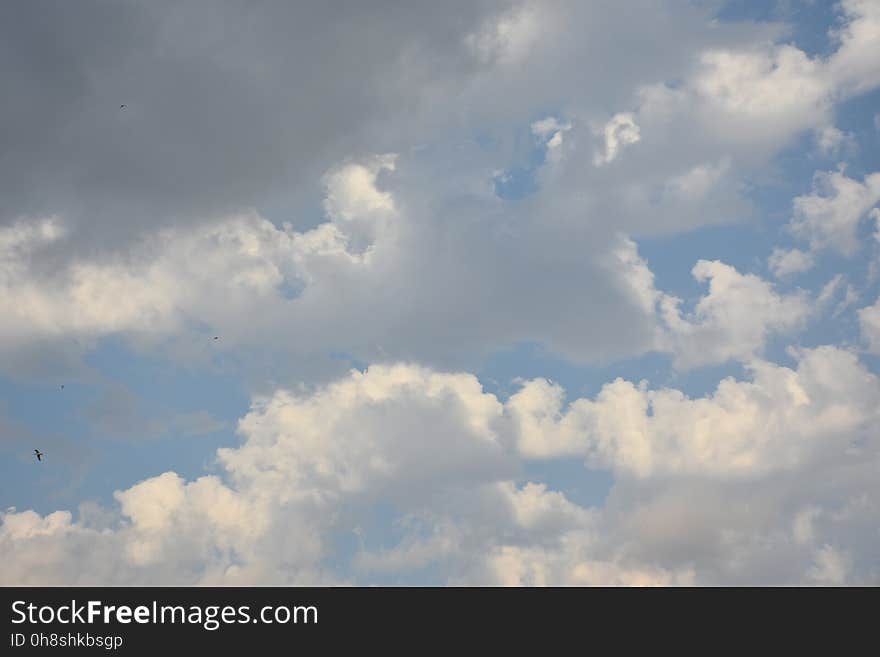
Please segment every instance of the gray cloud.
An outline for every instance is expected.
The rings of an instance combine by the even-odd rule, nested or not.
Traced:
[[[407,70],[419,76],[439,77],[468,66],[457,45],[459,37],[500,5],[494,2],[459,2],[439,9],[435,3],[293,3],[277,2],[245,3],[33,2],[2,7],[2,88],[6,98],[0,119],[4,128],[0,168],[3,221],[25,214],[73,213],[82,225],[99,225],[102,240],[156,224],[200,219],[215,212],[271,203],[275,197],[288,195],[352,149],[358,150],[368,125],[418,102],[422,79],[403,79],[404,54],[415,55]]]
[[[486,0],[479,2],[403,2],[253,3],[31,2],[3,6],[0,85],[7,100],[0,112],[3,134],[0,154],[0,221],[7,223],[20,216],[64,213],[82,226],[92,251],[153,226],[195,221],[252,207],[307,208],[316,178],[346,155],[402,150],[439,129],[500,127],[529,121],[547,104],[614,111],[636,83],[667,79],[708,39],[703,26],[708,12],[687,7],[671,15],[646,2],[628,8],[608,6],[601,13],[583,3],[535,5]],[[711,35],[717,42],[743,40],[732,27]],[[620,34],[640,46],[621,58]],[[607,76],[607,57],[614,57],[615,76]]]

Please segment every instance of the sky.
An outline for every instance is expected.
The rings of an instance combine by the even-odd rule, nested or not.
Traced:
[[[0,584],[87,585],[880,585],[880,56],[880,0],[693,0],[678,3],[491,0],[437,2],[39,1],[0,5],[0,494]]]

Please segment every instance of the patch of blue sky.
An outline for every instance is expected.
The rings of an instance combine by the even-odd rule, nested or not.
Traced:
[[[0,379],[0,394],[6,402],[5,416],[27,427],[28,434],[20,439],[3,441],[4,458],[0,468],[2,507],[31,508],[43,513],[60,508],[75,508],[78,503],[85,500],[111,504],[113,490],[129,488],[132,483],[172,470],[189,479],[203,475],[212,462],[217,448],[240,443],[234,432],[238,420],[247,411],[249,400],[233,374],[199,371],[131,352],[120,339],[103,339],[86,360],[95,375],[89,382],[69,382],[62,391],[58,385],[23,384]],[[34,446],[47,453],[43,463],[30,463]],[[188,424],[185,420],[192,417],[208,419],[203,427]],[[40,475],[35,478],[30,467],[41,467]],[[115,395],[121,394],[126,403],[118,404]],[[106,414],[118,416],[107,424]]]
[[[853,134],[857,145],[855,152],[846,157],[848,175],[860,175],[880,171],[880,127],[877,122],[877,116],[880,111],[880,89],[847,100],[835,107],[835,122],[838,128],[845,132]]]
[[[785,23],[786,31],[781,41],[791,43],[811,56],[827,56],[835,50],[836,46],[828,37],[829,26],[839,26],[840,14],[837,8],[838,3],[825,0],[726,0],[716,15],[719,21],[734,22],[748,21],[757,22]]]
[[[538,343],[531,342],[518,345],[511,349],[497,352],[487,359],[478,376],[485,390],[505,401],[522,387],[518,381],[544,378],[564,388],[566,404],[583,397],[594,398],[606,384],[620,378],[637,384],[645,380],[650,388],[675,387],[690,396],[701,396],[712,392],[720,379],[729,376],[743,378],[746,372],[741,364],[732,362],[679,371],[672,367],[672,357],[668,354],[651,352],[635,357],[618,360],[604,365],[578,364],[555,355]]]
[[[585,508],[602,508],[614,484],[614,475],[609,471],[587,467],[582,458],[566,458],[547,460],[533,460],[525,462],[523,475],[516,482],[520,486],[528,482],[548,482],[548,489],[563,493],[568,500]]]
[[[680,234],[638,239],[639,254],[644,258],[655,277],[655,286],[667,293],[680,297],[686,302],[706,293],[707,284],[696,281],[691,272],[699,260],[719,260],[734,267],[742,273],[751,272],[763,267],[770,252],[764,253],[765,246],[774,236],[768,234],[767,227],[757,222],[707,226]]]
[[[298,231],[304,232],[317,226],[327,221],[324,209],[320,185],[308,186],[298,186],[292,182],[289,191],[263,200],[255,208],[259,215],[273,223],[278,229],[282,229],[288,222]]]
[[[206,409],[221,420],[232,420],[240,416],[242,411],[247,409],[248,399],[234,371],[210,369],[206,371],[175,364],[172,360],[132,352],[121,339],[111,338],[102,341],[96,350],[89,355],[86,362],[103,374],[126,385],[144,400],[159,403],[169,408],[182,412]]]
[[[329,540],[330,548],[323,564],[343,579],[356,583],[367,582],[375,586],[439,586],[445,584],[442,563],[434,562],[421,568],[407,569],[406,574],[395,573],[392,569],[384,570],[380,567],[359,570],[357,556],[367,554],[374,557],[383,555],[388,556],[388,551],[400,545],[403,541],[417,537],[421,540],[430,539],[430,533],[420,532],[417,524],[406,519],[395,505],[385,501],[378,501],[357,507],[353,517],[340,519],[339,529],[331,534]]]
[[[537,173],[546,162],[547,152],[546,140],[534,135],[529,124],[517,134],[513,146],[515,162],[495,175],[493,181],[495,193],[500,198],[513,201],[525,198],[537,191],[538,187]],[[536,118],[536,120],[545,118],[549,116],[558,116],[558,113],[548,113]]]
[[[51,511],[58,507],[54,502],[72,492],[93,462],[95,455],[94,448],[88,444],[81,427],[71,420],[78,401],[87,397],[86,393],[75,386],[65,386],[64,391],[56,384],[39,385],[17,382],[2,378],[0,382],[0,395],[5,402],[3,409],[5,434],[0,445],[3,456],[0,466],[0,506]],[[33,449],[40,449],[45,455],[44,460],[38,463],[34,457]]]

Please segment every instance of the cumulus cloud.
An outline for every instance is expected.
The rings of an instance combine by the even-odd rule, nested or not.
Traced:
[[[675,17],[647,9],[651,27],[688,35],[666,40],[676,47],[623,62],[606,95],[632,112],[609,112],[580,75],[605,80],[604,70],[582,52],[586,44],[613,49],[607,35],[625,15],[615,9],[596,15],[577,3],[537,11],[527,3],[476,5],[458,24],[437,23],[418,49],[408,40],[404,54],[374,44],[362,56],[364,106],[363,140],[347,142],[355,150],[367,143],[393,145],[400,156],[367,156],[290,146],[287,129],[271,133],[278,143],[312,161],[309,180],[323,176],[323,223],[290,216],[301,228],[269,220],[252,206],[275,203],[258,195],[266,176],[236,160],[236,175],[212,167],[191,186],[190,200],[170,193],[167,168],[135,185],[115,185],[114,190],[131,189],[132,214],[149,207],[155,222],[132,221],[132,234],[124,249],[82,248],[93,228],[74,204],[62,204],[71,216],[59,215],[67,233],[50,241],[7,252],[2,307],[10,310],[4,351],[17,351],[23,341],[68,336],[85,345],[104,334],[125,333],[152,342],[211,326],[229,336],[228,345],[271,345],[306,358],[341,350],[367,362],[381,358],[415,358],[438,365],[471,366],[488,351],[529,341],[545,343],[553,352],[581,361],[636,355],[658,347],[656,317],[632,283],[631,269],[618,258],[620,233],[635,236],[665,234],[749,213],[740,185],[748,166],[761,166],[801,130],[826,124],[828,109],[840,93],[827,72],[834,58],[870,48],[871,10],[856,2],[843,5],[847,27],[838,34],[838,49],[825,60],[726,25],[707,36],[703,13]],[[504,151],[472,146],[443,149],[436,143],[471,134],[491,118],[500,122],[500,134],[519,121],[545,142],[548,154],[535,195],[516,207],[494,196],[486,184]],[[256,80],[245,66],[283,53],[290,36],[279,42],[268,13],[254,30],[264,41],[243,40],[233,60],[223,59],[222,79],[205,81],[220,99],[221,82]],[[314,114],[277,117],[271,112],[247,132],[259,144],[269,139],[264,126],[304,126],[309,137],[334,143]],[[145,31],[132,47],[176,44],[194,17],[183,8],[163,18],[164,32]],[[569,94],[570,120],[533,117],[543,98],[560,97],[562,80]],[[136,191],[153,188],[186,219],[168,227],[166,213]],[[871,87],[871,67],[851,64],[846,80],[865,79],[846,93],[856,93]],[[436,128],[434,145],[415,152],[413,126]],[[476,119],[462,128],[442,97],[471,108]],[[289,100],[260,85],[252,91],[270,107],[288,108]],[[83,182],[80,197],[99,204],[113,196]],[[236,202],[206,200],[204,190],[232,191],[239,185]],[[148,107],[131,99],[127,121],[140,124]],[[588,68],[565,66],[569,76],[545,74],[562,61],[590,62]],[[153,164],[153,144],[169,142],[147,131],[143,146]],[[593,153],[591,128],[601,116],[600,151]],[[586,25],[597,38],[569,32],[574,23]],[[130,170],[111,158],[94,169]],[[386,102],[409,108],[408,120],[391,110]],[[192,156],[176,158],[182,170],[192,171]],[[223,140],[224,153],[251,152]],[[406,79],[406,90],[375,81]],[[418,14],[415,8],[394,18],[404,24]],[[636,34],[646,26],[626,19],[627,29]],[[314,18],[317,26],[333,17],[330,9]],[[195,142],[204,135],[185,121]],[[98,245],[115,244],[107,230]],[[216,120],[225,126],[235,117],[220,115]],[[275,144],[265,152],[284,159]],[[376,128],[377,116],[394,131]],[[216,56],[209,43],[200,55]],[[627,171],[618,165],[626,148]],[[573,21],[585,11],[592,20]],[[158,171],[142,161],[141,170]]]
[[[880,44],[880,7],[872,0],[842,0],[841,5],[844,15],[843,25],[838,29],[831,31],[841,46],[830,59],[828,65],[830,72],[835,78],[843,93],[855,93],[875,87],[880,83],[880,70],[875,59],[872,55]]]
[[[687,201],[699,201],[709,196],[713,190],[724,178],[730,167],[730,161],[726,158],[717,163],[699,164],[687,171],[670,179],[667,183],[667,191],[674,196]]]
[[[610,95],[605,103],[597,102],[598,95],[570,100],[565,106],[571,127],[564,134],[565,158],[547,158],[557,164],[539,173],[540,186],[532,200],[533,208],[549,208],[592,224],[607,221],[634,238],[668,234],[705,225],[739,221],[754,214],[749,192],[765,185],[775,157],[804,133],[816,131],[830,147],[845,145],[830,129],[835,103],[874,87],[872,69],[853,69],[848,79],[865,79],[853,86],[831,71],[845,52],[869,52],[871,15],[852,2],[841,7],[844,29],[837,36],[836,49],[825,57],[811,55],[793,45],[779,42],[775,32],[724,34],[725,24],[716,24],[715,43],[700,43],[674,68],[655,76],[643,75],[624,92]]]
[[[812,251],[829,248],[847,256],[853,255],[859,247],[858,230],[860,224],[880,200],[880,173],[868,174],[861,183],[839,172],[816,173],[813,193],[796,197],[793,202],[794,215],[789,226],[794,235],[809,242]]]
[[[665,584],[760,581],[766,561],[793,560],[775,579],[790,582],[870,581],[876,537],[862,531],[878,511],[865,496],[877,483],[868,473],[876,457],[880,383],[849,352],[827,347],[797,353],[797,369],[755,361],[748,381],[724,380],[712,395],[694,400],[673,389],[652,390],[620,379],[606,385],[594,399],[578,399],[565,406],[562,389],[541,379],[529,382],[503,404],[471,375],[442,373],[411,365],[374,366],[313,390],[282,390],[255,402],[240,424],[242,445],[217,451],[223,474],[186,481],[171,471],[117,492],[118,516],[95,526],[89,515],[6,510],[0,531],[4,559],[0,577],[5,583],[174,582],[194,583],[367,581],[383,574],[406,575],[431,566],[447,582],[519,584]],[[512,478],[524,460],[573,456],[616,473],[617,481],[606,506],[586,508],[539,482],[516,484]],[[393,510],[401,531],[397,545],[378,547],[358,520],[379,502]],[[357,530],[362,542],[348,562],[340,561],[332,536]],[[760,492],[762,512],[749,515],[738,510]],[[695,505],[687,490],[700,491],[700,500],[728,499],[715,507]],[[670,543],[671,534],[688,527],[691,542]],[[824,483],[816,488],[802,485],[818,476]]]
[[[342,349],[364,360],[413,357],[438,364],[472,363],[481,353],[526,340],[540,340],[558,352],[582,360],[673,348],[658,338],[658,299],[663,295],[654,289],[653,276],[632,240],[594,225],[573,232],[563,217],[535,216],[527,205],[504,218],[505,202],[487,194],[453,204],[458,217],[450,221],[446,196],[437,199],[422,177],[429,172],[398,166],[396,156],[384,155],[347,161],[325,174],[324,222],[300,232],[287,223],[279,227],[253,211],[194,226],[168,228],[146,237],[122,254],[54,261],[50,247],[61,248],[70,235],[59,218],[35,223],[25,218],[7,229],[0,273],[0,305],[7,319],[2,329],[4,350],[15,351],[38,340],[78,339],[86,348],[95,338],[120,334],[153,349],[181,340],[181,349],[164,353],[204,355],[207,348],[199,334],[222,332],[223,348],[266,349],[298,359]],[[553,121],[538,124],[535,130],[553,143],[569,126]],[[512,221],[510,233],[499,243],[497,222]],[[583,334],[591,333],[596,340],[584,343]],[[547,285],[555,286],[558,293],[547,295]]]
[[[781,40],[778,27],[716,22],[703,2],[685,5],[554,3],[487,1],[443,5],[416,2],[380,16],[364,8],[269,6],[256,14],[239,1],[208,12],[202,4],[60,8],[50,21],[40,9],[0,18],[0,54],[18,63],[4,81],[4,155],[0,164],[0,368],[17,377],[58,344],[84,354],[109,335],[166,357],[198,359],[209,352],[204,336],[216,332],[241,366],[259,371],[267,361],[300,387],[260,380],[249,413],[239,421],[240,445],[217,450],[217,473],[189,479],[172,469],[116,492],[112,508],[47,513],[8,509],[0,521],[0,583],[154,584],[361,583],[392,580],[476,584],[876,583],[879,382],[851,352],[833,346],[791,351],[792,366],[764,361],[767,342],[805,326],[815,293],[780,290],[755,274],[695,255],[692,275],[708,289],[694,300],[664,291],[638,247],[640,241],[752,216],[755,181],[770,179],[780,153],[811,132],[829,157],[843,152],[849,137],[831,122],[836,104],[880,86],[877,3],[843,0],[830,53],[816,56]],[[674,371],[739,361],[747,377],[725,379],[708,395],[617,378],[594,396],[568,400],[565,389],[541,378],[526,382],[507,401],[487,391],[475,375],[486,357],[531,342],[572,363],[603,363],[653,352],[671,354]],[[880,173],[852,179],[841,171],[816,175],[813,192],[796,198],[790,232],[808,247],[773,250],[767,265],[778,279],[808,271],[823,248],[852,256],[880,197]],[[605,503],[587,506],[570,491],[523,475],[531,462],[568,459],[614,477]],[[816,308],[843,296],[834,315],[855,304],[859,294],[842,274],[817,293]],[[522,198],[500,198],[490,180],[526,160]],[[860,329],[869,350],[880,352],[880,308],[859,310]],[[169,418],[178,431],[197,433],[221,427],[208,413]],[[337,354],[371,366],[339,377]],[[248,16],[248,28],[231,44],[225,32]],[[94,26],[113,23],[109,38],[93,39]],[[621,52],[620,33],[641,47]]]
[[[831,348],[801,353],[797,371],[760,361],[751,364],[752,382],[722,381],[712,397],[690,400],[677,390],[648,390],[645,384],[636,385],[620,379],[605,386],[595,400],[575,400],[563,415],[561,390],[542,381],[533,382],[511,398],[510,405],[521,419],[520,448],[528,454],[546,458],[559,454],[583,454],[596,465],[641,478],[672,475],[743,477],[800,467],[809,459],[821,459],[825,448],[841,453],[851,444],[864,437],[876,421],[877,384],[875,378],[859,367],[853,355]],[[842,408],[838,405],[846,395],[854,395]],[[830,380],[832,373],[845,379]]]
[[[761,353],[770,334],[791,332],[804,324],[810,312],[810,305],[802,292],[783,295],[776,292],[770,284],[753,274],[741,274],[734,268],[722,262],[700,260],[692,270],[695,280],[709,283],[709,293],[700,298],[690,313],[682,314],[679,308],[680,300],[664,294],[659,303],[668,330],[659,338],[661,346],[675,355],[677,366],[685,368],[704,364],[724,362],[731,359],[746,361]]]
[[[533,122],[531,126],[532,133],[543,142],[546,148],[547,156],[548,160],[552,163],[558,162],[561,158],[561,151],[564,140],[564,134],[572,129],[571,123],[565,122],[560,122],[556,117],[546,117],[546,118]]]
[[[118,333],[158,340],[176,333],[223,327],[225,340],[241,340],[247,328],[237,317],[262,315],[269,323],[276,322],[289,292],[298,293],[329,276],[339,279],[371,265],[379,238],[392,236],[396,212],[391,194],[379,190],[375,183],[379,171],[394,169],[394,156],[381,156],[362,163],[349,163],[327,174],[325,206],[327,221],[308,231],[297,232],[288,224],[280,228],[253,212],[190,228],[169,228],[147,238],[129,251],[111,258],[77,259],[43,273],[38,259],[53,246],[59,245],[69,233],[59,218],[35,221],[24,219],[0,231],[0,308],[7,319],[1,330],[5,350],[43,337],[88,339]]]
[[[596,131],[604,140],[603,148],[594,156],[594,165],[599,166],[610,163],[616,159],[622,147],[638,143],[641,139],[639,128],[631,113],[619,113],[612,117],[601,130]]]
[[[773,275],[778,278],[782,278],[807,271],[813,267],[814,263],[814,258],[810,253],[797,249],[789,249],[775,248],[768,260],[768,265]]]
[[[464,39],[464,43],[479,60],[485,63],[494,63],[506,67],[521,63],[528,55],[531,48],[542,35],[543,29],[541,12],[532,4],[524,3],[506,9],[502,13],[488,17],[477,31],[468,33]]]
[[[853,151],[857,148],[857,143],[854,136],[850,133],[846,133],[833,126],[829,125],[817,130],[817,145],[821,153],[830,157],[835,157]]]
[[[871,306],[863,308],[858,311],[858,317],[862,335],[870,351],[874,353],[880,353],[880,299]]]
[[[42,518],[31,512],[6,512],[0,532],[3,554],[27,561],[28,551],[46,546],[47,567],[27,573],[11,566],[0,578],[7,582],[25,577],[35,581],[63,581],[269,582],[332,581],[346,573],[322,573],[322,560],[332,554],[331,532],[356,522],[358,512],[382,500],[410,512],[444,513],[444,504],[460,505],[459,495],[486,496],[487,504],[511,517],[510,524],[540,529],[562,523],[573,513],[558,494],[541,502],[542,490],[527,490],[520,505],[518,492],[501,483],[512,473],[509,451],[493,426],[502,413],[502,405],[469,375],[439,373],[413,366],[373,367],[312,392],[279,391],[269,398],[256,401],[239,428],[246,440],[240,447],[220,450],[217,455],[227,481],[211,475],[188,482],[170,471],[116,493],[120,514],[113,525],[97,529],[73,521],[69,513],[58,513]],[[376,556],[360,555],[360,564],[367,571],[376,568]],[[78,571],[62,576],[66,560],[79,561]]]

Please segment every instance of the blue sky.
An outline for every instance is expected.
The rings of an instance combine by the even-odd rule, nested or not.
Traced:
[[[0,170],[0,314],[8,318],[0,334],[0,524],[0,583],[27,582],[27,554],[48,554],[44,583],[307,583],[406,584],[875,583],[879,517],[880,282],[880,117],[880,5],[874,0],[698,3],[676,5],[500,2],[455,4],[440,18],[423,2],[398,12],[383,7],[202,5],[101,7],[3,10],[22,33],[49,34],[43,45],[8,39],[9,66],[0,81],[17,103],[0,115],[9,138]],[[785,272],[772,259],[793,249],[809,262]],[[95,43],[92,32],[104,20],[119,28]],[[250,31],[230,37],[246,17]]]

